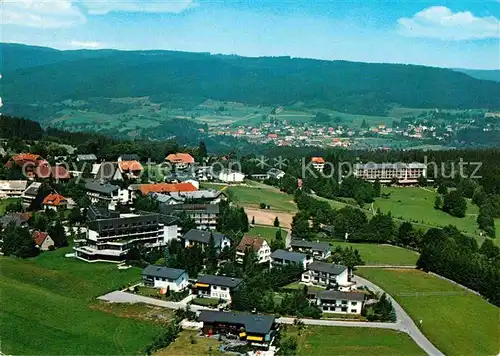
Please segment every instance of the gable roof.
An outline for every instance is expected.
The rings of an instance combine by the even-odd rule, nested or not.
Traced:
[[[119,190],[119,186],[114,185],[107,183],[103,183],[96,181],[87,181],[85,185],[85,189],[88,190],[100,193],[109,195],[114,192],[118,190]]]
[[[23,193],[22,195],[25,196],[29,196],[36,197],[42,185],[42,183],[40,182],[32,182]]]
[[[243,325],[247,333],[268,334],[270,331],[275,321],[275,317],[270,315],[239,313],[232,312],[212,311],[204,310],[200,312],[198,320],[203,322],[212,323],[226,323]]]
[[[77,160],[80,161],[96,161],[97,159],[96,155],[94,154],[79,154],[81,155],[77,155]]]
[[[307,259],[308,256],[306,254],[295,252],[288,251],[280,249],[278,249],[271,254],[271,258],[275,258],[289,261],[293,262],[300,263],[305,259]]]
[[[328,273],[338,275],[347,270],[347,267],[343,265],[324,262],[315,261],[313,262],[307,266],[307,270],[309,270]]]
[[[126,154],[121,154],[118,158],[123,161],[140,161],[140,157],[136,154],[124,153]]]
[[[104,162],[99,165],[99,168],[96,174],[95,178],[99,180],[112,180],[116,178],[118,179],[122,179],[120,170],[117,162]],[[120,175],[120,177],[115,177],[116,173],[117,174],[117,170]]]
[[[48,233],[44,232],[36,231],[37,230],[33,231],[32,237],[34,240],[36,244],[36,245],[41,246],[47,237],[49,236]]]
[[[185,240],[200,242],[201,243],[208,244],[209,242],[210,236],[212,233],[214,240],[215,247],[216,246],[220,246],[223,239],[228,237],[220,233],[208,231],[203,231],[195,229],[191,229],[181,238]]]
[[[17,226],[21,226],[23,224],[28,222],[31,217],[31,213],[10,213],[0,217],[0,224],[4,227],[5,227],[11,223],[13,223]]]
[[[136,160],[122,160],[119,164],[120,169],[122,172],[125,171],[141,171],[143,170],[143,166]]]
[[[332,290],[327,290],[323,291],[319,291],[316,295],[318,299],[341,300],[350,300],[363,301],[365,298],[365,293],[357,292],[344,292]]]
[[[43,204],[46,205],[59,206],[59,205],[67,203],[67,201],[65,197],[59,194],[57,194],[53,193],[55,194],[50,194],[45,197],[43,201]]]
[[[150,265],[149,265],[140,273],[143,275],[151,276],[155,276],[165,278],[172,280],[176,280],[178,278],[187,271],[183,269],[169,268],[164,266]]]
[[[313,163],[317,163],[322,164],[320,163],[325,163],[325,162],[324,158],[320,157],[312,157],[311,160]]]
[[[174,154],[169,154],[166,158],[166,160],[172,163],[181,163],[190,164],[194,163],[194,159],[190,154],[186,153],[176,153]]]
[[[236,248],[236,250],[243,252],[248,248],[252,249],[253,251],[258,252],[262,247],[266,241],[264,239],[257,237],[248,236],[244,236],[241,241],[240,243]]]
[[[70,173],[67,171],[65,167],[61,166],[54,166],[43,165],[36,167],[35,172],[35,173],[38,178],[47,178],[51,177],[55,179],[70,179],[71,177]]]
[[[150,193],[174,192],[184,192],[197,191],[197,189],[192,183],[187,182],[185,183],[163,183],[141,184],[139,187],[139,189],[143,195],[147,195]]]
[[[315,251],[326,251],[330,249],[330,247],[328,243],[324,243],[308,241],[299,239],[292,239],[291,242],[291,246],[294,247],[304,248],[308,248]]]
[[[237,287],[241,282],[242,284],[243,280],[239,278],[228,277],[226,276],[209,275],[205,275],[203,276],[198,278],[197,283],[207,284],[212,285],[223,286],[231,288]]]

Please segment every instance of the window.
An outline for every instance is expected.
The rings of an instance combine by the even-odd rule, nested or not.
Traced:
[[[322,311],[328,311],[329,309],[329,307],[325,306],[324,305],[322,309],[324,310]]]
[[[343,312],[347,312],[348,310],[348,308],[346,307],[342,307],[341,310]]]
[[[340,302],[344,305],[347,305],[347,300],[342,300],[342,302]]]
[[[352,306],[356,306],[357,304],[357,302],[351,302],[351,304]]]
[[[357,310],[355,309],[351,309],[351,313],[357,313]]]

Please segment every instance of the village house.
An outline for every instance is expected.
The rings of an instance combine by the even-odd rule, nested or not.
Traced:
[[[183,204],[169,205],[160,203],[160,213],[168,215],[179,215],[184,213],[194,220],[197,229],[202,230],[216,230],[218,221],[220,213],[220,209],[218,204]]]
[[[198,320],[203,323],[202,333],[209,336],[216,335],[221,335],[225,336],[230,335],[236,337],[241,341],[246,341],[252,345],[268,347],[271,345],[279,329],[275,316],[268,315],[217,311],[201,310]]]
[[[115,209],[118,204],[127,204],[129,201],[129,191],[126,189],[121,189],[119,186],[108,183],[106,183],[95,181],[87,181],[85,185],[86,193],[90,200],[93,204],[100,202],[105,202],[108,206],[109,209]]]
[[[48,166],[48,162],[39,155],[35,154],[27,153],[23,153],[12,156],[9,160],[5,165],[6,168],[11,168],[16,166],[22,169],[22,173],[28,178],[33,179],[36,177],[35,169],[40,166]]]
[[[244,284],[242,279],[223,276],[210,275],[206,275],[199,278],[198,279],[195,285],[196,290],[199,297],[213,298],[222,300],[231,301],[231,294]]]
[[[79,162],[95,163],[97,160],[97,158],[95,154],[80,154],[76,156],[76,161]]]
[[[194,159],[190,154],[186,153],[177,153],[173,154],[169,154],[165,160],[174,165],[176,169],[185,169],[194,164],[195,160]]]
[[[67,199],[63,196],[59,194],[54,193],[46,196],[43,201],[42,205],[45,210],[51,209],[56,211],[60,209],[66,209],[68,205],[68,203]]]
[[[364,304],[365,297],[365,293],[359,292],[345,292],[333,290],[326,290],[320,291],[313,292],[313,296],[312,303],[316,304],[324,313],[347,314],[355,314],[360,315]]]
[[[349,281],[349,277],[348,268],[343,265],[335,264],[324,262],[314,261],[306,267],[306,271],[302,273],[301,280],[302,282],[308,284],[327,287],[330,286],[338,286],[339,289],[343,291],[349,291],[355,288],[355,283]]]
[[[275,168],[272,168],[268,170],[267,175],[267,179],[275,179],[279,180],[283,178],[285,176],[285,172],[279,169]]]
[[[124,178],[128,179],[137,179],[140,177],[143,170],[143,166],[141,165],[139,161],[133,160],[129,160],[125,161],[122,161],[118,162],[118,166],[121,173]]]
[[[27,180],[0,180],[0,199],[3,198],[17,198],[21,197],[26,188],[27,184]]]
[[[207,247],[211,236],[213,236],[214,244],[215,249],[220,253],[225,247],[230,248],[231,244],[230,238],[220,233],[209,231],[203,231],[195,229],[190,229],[182,238],[184,241],[184,245],[186,248],[191,247],[195,245],[201,246],[203,248]]]
[[[187,202],[203,204],[217,204],[223,201],[228,201],[228,196],[224,191],[206,190],[198,190],[200,191],[184,192],[172,192],[164,194],[153,193],[152,196],[154,198],[160,203],[171,205],[182,204]]]
[[[186,271],[182,269],[170,268],[163,266],[152,265],[148,265],[141,273],[143,280],[145,287],[160,288],[168,290],[166,291],[179,292],[183,290],[187,287],[189,277]]]
[[[139,193],[145,196],[149,195],[153,193],[161,193],[180,192],[178,193],[187,192],[191,192],[199,190],[190,183],[151,183],[149,184],[131,184],[128,188],[131,194],[131,198],[135,199]]]
[[[313,262],[313,260],[311,256],[302,253],[294,252],[278,249],[271,254],[271,262],[270,266],[285,266],[289,265],[294,264],[300,265],[306,271],[307,266]]]
[[[31,219],[32,215],[31,213],[22,213],[19,212],[15,213],[9,213],[4,215],[0,217],[0,228],[5,229],[9,224],[13,224],[18,227],[27,227],[28,225],[28,221]]]
[[[32,237],[36,245],[41,251],[45,251],[49,250],[51,246],[54,246],[54,242],[48,233],[35,230],[32,234]]]
[[[116,181],[123,181],[124,179],[122,172],[117,162],[101,162],[103,163],[93,165],[92,173],[96,172],[94,176],[95,180],[103,182]]]
[[[312,157],[311,160],[313,168],[320,172],[323,172],[325,162],[324,158],[320,157]]]
[[[290,246],[293,251],[305,253],[309,255],[313,256],[314,259],[322,260],[326,260],[331,254],[331,249],[328,243],[324,243],[307,241],[302,239],[292,239]]]
[[[124,153],[126,154],[122,154],[118,157],[117,162],[130,161],[140,161],[140,157],[136,154]]]
[[[248,250],[255,252],[257,259],[257,263],[266,263],[270,261],[271,255],[271,250],[269,245],[264,239],[257,237],[246,236],[242,238],[240,244],[236,248],[236,263],[243,263],[245,255]]]
[[[244,181],[245,175],[246,174],[240,173],[242,172],[227,169],[223,169],[218,175],[218,179],[222,182],[227,183],[240,183]]]

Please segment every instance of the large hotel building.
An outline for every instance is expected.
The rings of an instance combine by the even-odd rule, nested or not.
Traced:
[[[417,183],[419,176],[427,177],[427,166],[422,163],[380,163],[368,163],[366,164],[355,164],[353,173],[355,177],[372,182],[378,179],[382,183],[390,182],[395,178],[399,184],[412,184]]]

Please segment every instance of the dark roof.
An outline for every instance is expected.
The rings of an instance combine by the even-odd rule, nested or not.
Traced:
[[[176,280],[178,278],[184,273],[186,272],[186,271],[182,269],[170,268],[162,266],[153,265],[149,265],[142,271],[141,275],[155,276],[165,278],[172,280]]]
[[[302,253],[288,251],[279,249],[275,251],[271,254],[271,258],[276,258],[290,261],[300,263],[305,259],[307,258],[307,255]]]
[[[323,272],[338,275],[345,271],[347,268],[346,266],[337,264],[331,264],[331,263],[315,261],[307,266],[308,271],[309,270]]]
[[[240,243],[236,248],[237,251],[245,252],[246,249],[249,248],[254,251],[257,252],[261,249],[265,241],[264,239],[258,237],[248,236],[244,236],[241,241]]]
[[[275,317],[270,315],[240,313],[202,310],[198,318],[199,321],[211,323],[224,323],[235,324],[244,326],[246,333],[268,334],[270,331],[275,321]]]
[[[38,182],[33,182],[28,187],[23,193],[24,196],[37,196],[40,189],[42,185],[42,183]]]
[[[17,226],[21,226],[23,224],[28,222],[31,217],[31,214],[27,213],[10,213],[0,217],[0,224],[4,227],[5,227],[11,223],[13,223]]]
[[[119,212],[109,210],[109,209],[103,207],[99,207],[94,205],[90,205],[87,211],[87,217],[89,221],[97,220],[100,219],[104,219],[115,218],[119,217]]]
[[[197,282],[205,284],[223,286],[231,288],[234,288],[238,286],[243,281],[242,279],[223,276],[210,275],[207,275],[200,277]]]
[[[100,233],[112,231],[116,232],[118,234],[128,233],[132,228],[138,232],[142,232],[151,231],[151,229],[157,229],[159,222],[159,215],[152,213],[140,215],[138,214],[131,214],[128,216],[115,217],[111,218],[94,220],[88,223],[89,228]]]
[[[124,161],[132,161],[134,160],[139,161],[140,159],[140,157],[136,154],[121,154],[119,158]]]
[[[345,292],[330,290],[324,290],[326,291],[321,291],[317,293],[317,298],[319,299],[340,300],[352,300],[363,301],[365,298],[365,293],[357,292]]]
[[[117,162],[104,162],[100,164],[98,171],[96,174],[95,178],[99,180],[110,180],[114,179],[114,177],[117,171],[119,171],[119,166]]]
[[[304,240],[296,239],[292,239],[291,242],[291,246],[294,247],[304,248],[308,248],[315,251],[323,251],[331,249],[328,243],[324,243],[308,241]]]
[[[87,181],[85,185],[85,189],[88,190],[100,193],[109,195],[114,192],[118,190],[119,190],[119,186],[114,185],[107,183],[103,183],[96,181]]]
[[[160,203],[160,209],[162,213],[167,214],[174,214],[183,212],[190,213],[197,213],[218,214],[219,212],[219,204],[180,204],[172,205],[164,204]]]
[[[81,154],[76,156],[79,161],[96,161],[97,159],[96,155],[94,154]]]
[[[190,229],[182,238],[186,240],[194,241],[206,244],[208,244],[210,237],[211,233],[213,236],[215,245],[220,246],[223,238],[228,236],[226,236],[220,233],[208,231],[203,231],[195,229]]]

